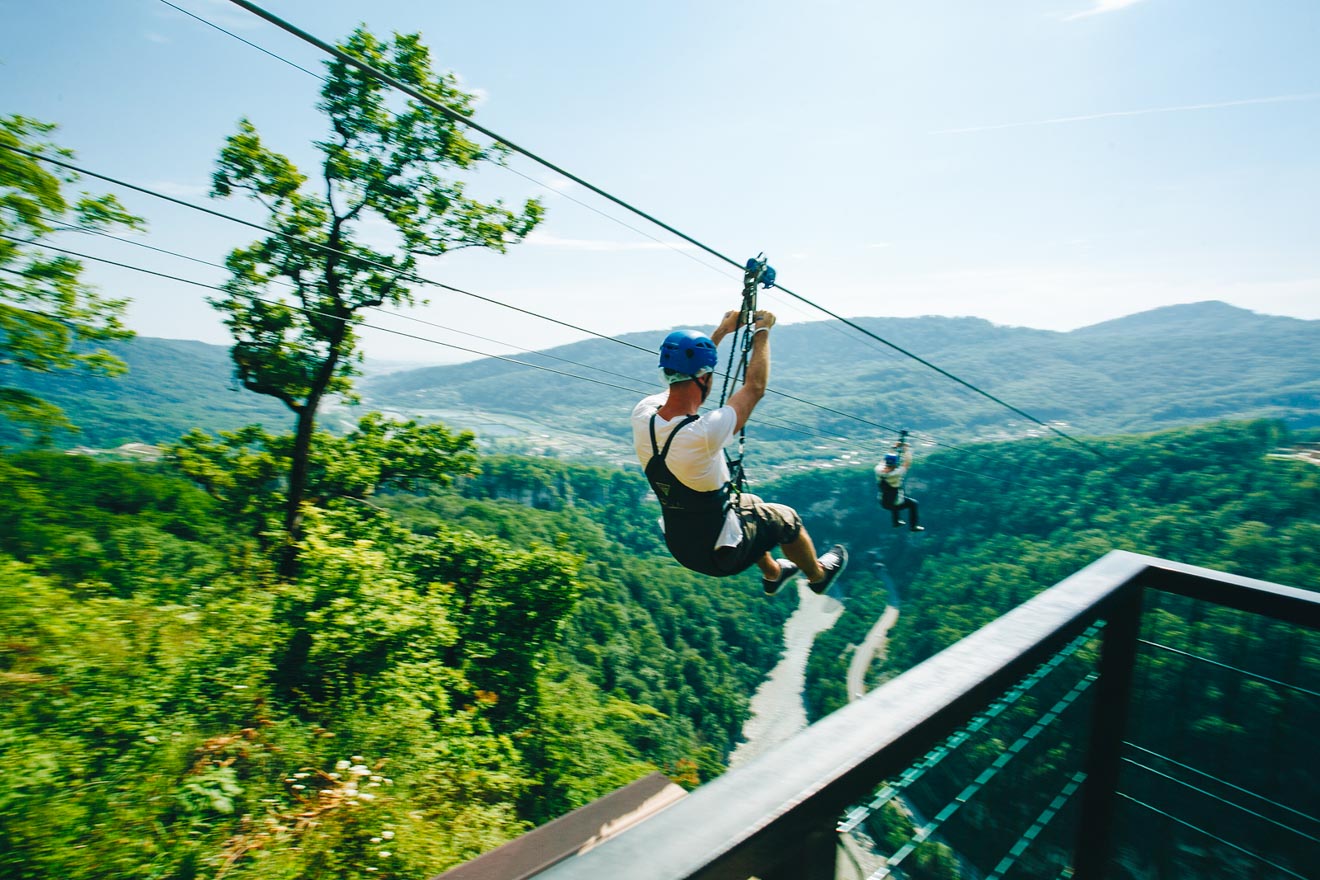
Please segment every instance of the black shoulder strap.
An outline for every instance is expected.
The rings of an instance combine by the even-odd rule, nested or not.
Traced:
[[[658,412],[652,415],[650,422],[650,435],[653,451],[653,455],[657,456],[663,460],[667,457],[668,452],[677,433],[684,427],[692,422],[697,420],[698,416],[690,414],[681,422],[673,428],[662,451],[658,446],[655,431],[655,421],[658,416]]]

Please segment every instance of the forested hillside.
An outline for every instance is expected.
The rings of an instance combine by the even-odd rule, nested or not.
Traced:
[[[664,554],[644,481],[635,471],[496,455],[448,484],[403,485],[309,509],[297,577],[282,583],[256,501],[241,502],[242,471],[214,498],[162,465],[130,466],[49,453],[22,453],[0,460],[0,590],[8,612],[0,620],[0,739],[0,875],[71,878],[124,875],[258,877],[429,876],[656,768],[691,786],[720,772],[747,715],[749,696],[777,658],[791,598],[764,599],[752,572],[726,581],[693,576]],[[885,605],[878,564],[886,565],[902,596],[902,617],[874,682],[906,669],[1116,546],[1301,586],[1315,586],[1320,568],[1320,468],[1268,453],[1287,439],[1277,422],[1215,425],[1094,443],[1104,457],[1062,440],[976,445],[919,459],[910,484],[930,531],[920,535],[891,529],[874,506],[870,469],[822,469],[761,488],[800,508],[817,542],[846,541],[853,550],[842,619],[813,649],[806,700],[814,717],[840,706],[849,652]],[[1198,708],[1191,733],[1153,718],[1149,742],[1270,752],[1243,783],[1315,785],[1301,751],[1315,710],[1217,676],[1199,675],[1192,693],[1181,670],[1154,664],[1143,675],[1148,697]],[[1160,611],[1158,637],[1192,641],[1312,690],[1320,688],[1315,640],[1172,606]],[[1280,717],[1267,745],[1233,720],[1243,711]],[[1037,761],[1020,809],[1049,784],[1061,752]],[[995,842],[995,815],[972,813],[974,839]],[[351,444],[325,447],[341,470],[358,462]],[[1126,856],[1136,866],[1150,855],[1138,846]]]
[[[259,421],[274,429],[288,421],[287,409],[275,401],[242,392],[232,379],[233,367],[226,347],[182,340],[136,338],[128,341],[108,343],[104,347],[127,365],[127,371],[120,377],[68,372],[27,373],[10,366],[0,365],[0,382],[27,389],[67,410],[80,430],[76,433],[59,432],[55,438],[59,446],[83,445],[109,449],[127,442],[168,443],[195,427],[210,431],[235,429]],[[0,443],[13,444],[21,438],[11,425],[0,425]]]
[[[1275,422],[1219,424],[1098,443],[1102,458],[1061,440],[979,445],[920,459],[908,481],[929,531],[918,535],[893,529],[874,503],[872,474],[863,470],[823,472],[791,477],[765,489],[808,510],[808,526],[854,547],[845,612],[834,628],[817,639],[810,662],[806,697],[810,715],[817,718],[845,703],[844,675],[852,653],[887,602],[878,569],[883,564],[900,594],[900,621],[891,632],[886,659],[869,672],[872,685],[906,670],[1116,547],[1307,589],[1320,589],[1320,466],[1271,454],[1285,439]],[[1216,659],[1227,668],[1197,662],[1177,653],[1147,647],[1138,674],[1139,704],[1129,740],[1302,810],[1320,794],[1320,779],[1310,758],[1312,732],[1320,722],[1320,705],[1300,694],[1320,690],[1320,635],[1244,614],[1167,598],[1148,610],[1143,639]],[[964,855],[976,855],[987,870],[1013,842],[994,833],[1001,823],[1023,829],[1062,786],[1078,759],[1064,737],[1030,759],[1032,770],[990,810],[971,810],[948,832]],[[1181,830],[1171,819],[1152,837],[1151,816],[1132,807],[1122,812],[1124,870],[1139,878],[1157,862],[1164,876],[1200,876],[1208,863],[1236,864],[1241,855]],[[1211,808],[1154,775],[1128,770],[1125,787],[1242,842],[1247,834],[1254,850],[1300,870],[1315,853],[1295,837],[1250,825],[1232,829],[1232,810]],[[959,764],[961,778],[932,774],[931,796],[950,797],[1050,703],[1040,697],[1020,717],[1018,729],[978,746],[980,757]],[[1054,875],[1059,868],[1037,863],[1037,875]],[[925,876],[956,877],[946,869]],[[1242,666],[1265,681],[1240,673]]]
[[[1000,326],[974,318],[857,319],[858,324],[1041,418],[1066,422],[1074,434],[1128,433],[1229,418],[1277,418],[1296,428],[1316,424],[1320,410],[1320,322],[1267,316],[1211,302],[1163,308],[1066,333]],[[844,451],[887,445],[890,436],[875,426],[905,427],[948,440],[1022,437],[1040,428],[888,348],[828,321],[782,326],[775,330],[773,388],[835,411],[821,410],[773,393],[763,402],[751,427],[762,464],[838,459]],[[368,376],[360,389],[369,407],[475,430],[487,451],[512,451],[624,463],[632,458],[624,423],[635,398],[658,388],[654,357],[601,339],[518,356],[529,363],[637,390],[637,395],[496,359]],[[224,347],[168,340],[139,339],[110,346],[130,367],[119,379],[64,374],[0,375],[76,413],[82,434],[59,437],[59,445],[113,446],[126,441],[167,442],[195,427],[232,430],[255,421],[281,431],[292,421],[285,409],[259,396],[236,393],[232,363]],[[620,340],[654,350],[662,332],[626,334]],[[332,428],[344,431],[350,422],[341,409],[327,413]]]
[[[1255,314],[1217,301],[1162,308],[1067,333],[995,325],[977,318],[856,318],[858,325],[1046,421],[1058,421],[1085,435],[1134,432],[1233,418],[1276,418],[1296,427],[1316,424],[1320,407],[1320,322]],[[774,332],[772,389],[830,408],[816,408],[772,392],[758,409],[751,428],[762,463],[835,458],[848,449],[887,445],[892,436],[877,425],[932,433],[944,441],[1024,437],[1039,427],[887,347],[830,321],[780,326]],[[496,360],[394,373],[364,383],[364,393],[375,406],[411,411],[472,409],[515,414],[540,421],[548,439],[531,441],[527,448],[553,448],[557,433],[616,436],[634,396]],[[657,388],[655,363],[651,355],[602,340],[591,340],[524,357],[531,363],[644,390]],[[662,332],[623,335],[624,342],[654,350]],[[619,445],[622,461],[629,454],[626,436]],[[817,434],[804,441],[801,428]]]
[[[479,475],[425,497],[395,492],[375,500],[396,512],[397,520],[360,504],[311,512],[297,580],[283,584],[274,574],[271,554],[232,511],[167,470],[31,452],[0,459],[0,693],[0,877],[89,878],[109,876],[310,878],[432,875],[657,768],[689,786],[720,772],[746,716],[748,696],[775,660],[789,603],[766,603],[748,578],[715,583],[686,573],[660,554],[653,514],[638,504],[645,486],[639,475],[539,461],[489,460]]]

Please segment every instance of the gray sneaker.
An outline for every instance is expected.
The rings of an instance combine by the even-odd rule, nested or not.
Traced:
[[[777,559],[780,569],[780,574],[774,580],[763,578],[762,582],[765,595],[772,596],[776,594],[783,584],[799,573],[799,567],[788,559]]]
[[[809,582],[808,586],[815,594],[824,594],[829,588],[835,578],[846,568],[848,561],[848,551],[842,544],[834,544],[828,552],[819,557],[819,563],[826,573],[824,578],[818,582]]]

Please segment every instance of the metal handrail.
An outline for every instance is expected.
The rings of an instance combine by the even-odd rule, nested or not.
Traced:
[[[1100,690],[1117,709],[1092,728],[1083,810],[1089,812],[1090,853],[1079,852],[1076,877],[1099,876],[1106,844],[1107,813],[1111,808],[1143,590],[1167,591],[1320,629],[1320,594],[1123,551],[1112,552],[753,761],[732,770],[641,825],[539,875],[546,880],[699,880],[761,878],[765,880],[833,880],[837,819],[885,778],[893,777],[1097,620],[1108,620],[1100,664]]]

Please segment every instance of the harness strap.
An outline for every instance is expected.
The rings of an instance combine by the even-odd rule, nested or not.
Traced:
[[[681,422],[672,429],[663,450],[659,450],[655,430],[655,422],[658,417],[658,412],[652,415],[649,426],[650,430],[650,436],[653,452],[653,456],[657,456],[664,461],[677,433],[685,426],[698,419],[698,416],[690,414]]]

